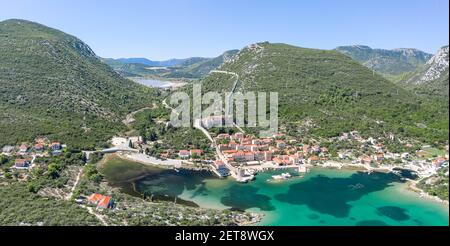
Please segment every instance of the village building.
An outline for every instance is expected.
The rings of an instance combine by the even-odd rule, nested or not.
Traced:
[[[216,160],[215,162],[214,160],[213,166],[217,169],[222,169],[226,168],[226,167],[225,163],[221,160]]]
[[[437,167],[439,167],[443,165],[446,161],[446,159],[442,157],[438,157],[438,158],[432,160],[432,164]]]
[[[229,150],[229,145],[225,144],[219,144],[217,147],[219,151],[224,151]]]
[[[345,159],[349,157],[348,153],[344,151],[340,151],[342,152],[338,152],[338,157],[341,159]]]
[[[90,197],[89,195],[88,201],[89,203],[97,206],[97,208],[101,208],[104,209],[113,208],[114,204],[112,197],[99,194],[95,193],[93,193]]]
[[[281,140],[277,140],[276,143],[277,148],[282,149],[286,147],[286,143],[285,142]]]
[[[361,156],[359,159],[360,163],[363,164],[371,164],[372,162],[372,158],[370,156],[364,155],[365,156]]]
[[[199,156],[203,155],[203,150],[197,149],[194,149],[190,150],[190,155],[192,156],[197,155],[195,156]]]
[[[236,149],[237,151],[237,148],[238,144],[233,140],[231,141],[230,141],[228,145],[228,149]]]
[[[50,146],[51,149],[55,151],[61,150],[62,148],[61,143],[59,142],[52,142]]]
[[[30,161],[26,159],[16,159],[15,162],[14,168],[17,169],[29,169],[30,163]]]
[[[246,162],[246,165],[249,166],[255,166],[260,164],[260,162],[258,161],[250,161]]]
[[[235,148],[232,149],[239,150],[243,151],[247,149],[245,145],[242,145],[238,144],[240,145],[235,145]]]
[[[284,162],[281,158],[278,157],[274,157],[273,160],[274,163],[280,166],[281,166],[285,163]]]
[[[178,154],[179,157],[182,158],[189,158],[190,156],[190,151],[186,150],[180,150]]]
[[[378,154],[374,155],[374,159],[377,163],[381,163],[384,159],[384,154],[382,153],[376,153]]]
[[[28,146],[24,144],[22,144],[19,148],[19,152],[23,154],[27,152],[28,150]]]
[[[305,154],[309,153],[311,149],[310,145],[303,145],[302,147],[303,151]]]
[[[6,145],[8,146],[4,146],[2,149],[2,152],[6,154],[8,154],[12,153],[15,149],[15,147],[13,146]]]
[[[290,155],[289,158],[290,163],[294,165],[299,164],[299,159],[298,157],[294,155]]]
[[[319,161],[319,157],[314,155],[312,156],[310,156],[307,160],[309,165],[310,164],[317,164]]]
[[[244,138],[244,134],[240,132],[234,134],[234,138],[239,140]]]
[[[251,143],[253,144],[251,145],[260,145],[261,143],[262,142],[258,139],[252,139]]]
[[[321,149],[319,145],[315,145],[311,147],[311,152],[316,153],[316,154],[320,153]]]
[[[38,152],[42,152],[44,149],[44,145],[39,143],[37,144],[35,144],[33,148],[34,150]]]
[[[216,126],[222,126],[223,124],[223,116],[211,116],[209,117],[203,118],[201,121],[202,126],[206,128],[207,129],[209,129]]]

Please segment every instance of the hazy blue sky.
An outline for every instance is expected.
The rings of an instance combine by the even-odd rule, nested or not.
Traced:
[[[21,18],[39,22],[77,36],[90,45],[99,56],[106,57],[146,57],[152,59],[180,58],[194,56],[216,56],[226,50],[242,48],[248,44],[261,41],[280,42],[311,48],[331,49],[341,45],[364,44],[377,48],[386,48],[413,47],[432,53],[449,42],[449,0],[276,0],[155,0],[75,0],[0,0],[0,19]]]

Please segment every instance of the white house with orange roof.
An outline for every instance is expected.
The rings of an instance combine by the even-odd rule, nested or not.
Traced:
[[[190,156],[190,151],[186,150],[180,150],[178,154],[179,157],[182,158],[189,158]]]

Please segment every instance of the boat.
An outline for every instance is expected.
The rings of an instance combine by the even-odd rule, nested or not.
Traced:
[[[256,170],[252,169],[246,169],[245,172],[245,174],[251,176],[249,175],[254,175],[258,172]]]
[[[274,180],[284,180],[289,179],[293,176],[289,173],[283,173],[280,175],[273,175],[272,178]]]

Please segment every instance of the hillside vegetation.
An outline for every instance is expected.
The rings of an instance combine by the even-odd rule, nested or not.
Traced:
[[[213,70],[220,66],[223,62],[232,58],[239,50],[230,50],[219,56],[214,58],[209,58],[195,57],[184,59],[173,59],[165,61],[151,61],[142,58],[116,59],[104,59],[102,60],[114,69],[114,70],[127,77],[143,77],[154,76],[166,78],[174,78],[178,79],[183,78],[194,79],[198,79],[203,77]]]
[[[99,144],[110,136],[124,127],[120,122],[122,117],[132,111],[151,104],[156,92],[123,78],[99,60],[93,51],[84,43],[75,37],[54,29],[32,22],[21,20],[7,20],[0,23],[0,146],[29,140],[40,135],[45,135],[78,146],[94,145]]]
[[[246,47],[242,50],[230,61],[221,66],[220,70],[235,72],[241,77],[237,87],[238,92],[252,91],[279,92],[279,114],[283,129],[293,135],[313,135],[321,137],[329,137],[353,130],[358,130],[364,134],[376,136],[392,132],[405,137],[412,137],[429,142],[448,140],[448,108],[445,101],[433,100],[417,97],[412,93],[394,84],[348,57],[336,51],[331,51],[308,49],[281,44],[260,43]],[[232,76],[217,73],[207,76],[202,82],[204,91],[230,91],[233,83]]]

